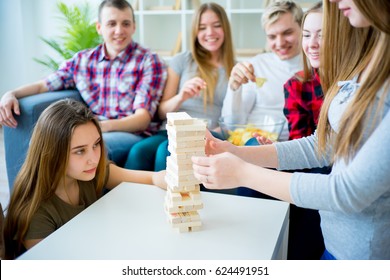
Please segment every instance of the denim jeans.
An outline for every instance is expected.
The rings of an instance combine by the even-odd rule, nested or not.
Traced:
[[[160,144],[167,141],[167,130],[161,130],[156,134],[152,136],[147,137],[141,141],[135,144],[131,149],[125,164],[124,166],[126,169],[155,171],[155,161],[158,155],[156,154]],[[165,169],[166,165],[166,156],[167,149],[165,144],[164,151],[166,151],[163,156],[160,156],[160,160],[163,160],[162,164],[160,163],[162,169],[158,169],[157,171]]]
[[[108,157],[111,160],[119,166],[123,167],[130,151],[131,147],[136,143],[143,139],[145,137],[127,132],[121,132],[109,132],[103,133],[103,137]]]

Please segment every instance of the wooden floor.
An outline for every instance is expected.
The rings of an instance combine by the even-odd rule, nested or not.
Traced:
[[[0,127],[0,199],[1,205],[3,206],[3,210],[8,204],[9,198],[9,192],[8,181],[6,172],[5,159],[3,131],[3,127]]]

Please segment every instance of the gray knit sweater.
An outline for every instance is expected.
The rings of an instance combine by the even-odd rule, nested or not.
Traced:
[[[334,163],[331,174],[327,175],[300,173],[293,173],[290,190],[294,204],[306,208],[319,209],[321,217],[321,226],[327,250],[338,259],[390,259],[390,115],[389,111],[390,103],[390,89],[378,91],[376,103],[382,95],[385,99],[384,107],[380,107],[379,121],[375,124],[373,129],[366,129],[361,146],[352,160],[348,163],[341,160]],[[309,137],[287,142],[282,142],[276,144],[280,170],[296,169],[329,166],[330,146],[328,156],[318,157],[316,152],[317,142],[317,135],[315,134]],[[349,102],[355,97],[356,90],[359,85],[355,83],[355,79],[344,84],[330,106],[329,113],[329,121],[333,129],[338,133],[340,119]],[[372,123],[373,115],[367,115],[368,124]]]

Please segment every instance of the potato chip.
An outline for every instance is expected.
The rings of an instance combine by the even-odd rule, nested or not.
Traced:
[[[277,133],[274,133],[259,129],[250,124],[249,124],[244,128],[238,128],[232,131],[228,131],[229,135],[229,136],[227,140],[231,143],[237,146],[241,146],[245,145],[246,142],[253,137],[254,133],[256,133],[269,139],[274,142],[277,141],[278,136]]]
[[[261,88],[267,80],[266,78],[256,77],[256,86],[259,88]]]

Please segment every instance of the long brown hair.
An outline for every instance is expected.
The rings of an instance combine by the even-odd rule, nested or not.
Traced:
[[[330,142],[334,147],[334,159],[339,158],[350,160],[359,149],[364,129],[373,129],[373,127],[366,128],[365,118],[367,113],[373,112],[377,92],[383,87],[389,87],[390,60],[388,54],[388,47],[390,43],[390,24],[389,20],[390,2],[386,0],[367,1],[363,0],[353,0],[361,13],[371,22],[371,26],[366,28],[353,28],[348,21],[338,10],[337,4],[324,1],[324,19],[323,34],[325,47],[321,55],[321,84],[325,93],[325,98],[320,115],[318,127],[319,147],[323,153]],[[376,67],[369,67],[367,77],[361,84],[357,91],[356,96],[348,106],[341,119],[340,130],[335,137],[328,121],[328,112],[331,102],[339,90],[337,81],[350,80],[367,68],[370,62]],[[385,95],[383,95],[379,104],[383,106]],[[378,109],[375,116],[378,117]]]
[[[214,99],[214,92],[218,78],[218,73],[215,66],[210,62],[211,58],[211,53],[200,45],[196,35],[198,35],[201,17],[203,13],[209,10],[213,11],[219,19],[224,33],[224,41],[221,47],[220,54],[220,60],[226,71],[227,78],[228,79],[235,62],[235,58],[233,48],[232,36],[230,24],[226,13],[223,7],[215,3],[203,3],[194,15],[192,25],[192,33],[191,48],[192,56],[198,67],[199,76],[207,83],[207,87],[203,96],[204,106],[206,107],[208,103],[212,104]]]
[[[19,172],[16,178],[10,200],[4,226],[5,258],[12,259],[18,256],[23,250],[23,242],[33,216],[42,202],[54,196],[56,188],[61,182],[66,174],[70,149],[70,143],[74,130],[77,126],[91,122],[95,125],[102,139],[102,133],[98,122],[91,111],[83,103],[70,99],[64,99],[50,105],[40,116],[34,129],[26,159]],[[106,174],[106,161],[103,141],[101,144],[101,156],[94,181],[96,186],[96,190],[98,197],[101,194]]]

